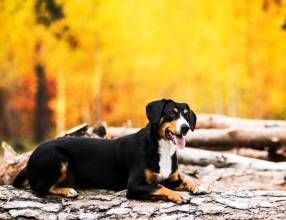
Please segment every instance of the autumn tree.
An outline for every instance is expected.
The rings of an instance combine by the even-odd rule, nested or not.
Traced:
[[[97,1],[51,0],[11,1],[5,0],[0,2],[0,23],[1,27],[0,42],[0,87],[6,98],[2,100],[5,106],[2,110],[13,123],[9,123],[11,127],[4,132],[11,130],[11,136],[31,137],[33,132],[33,118],[36,105],[35,95],[37,91],[37,78],[34,72],[35,65],[40,64],[44,67],[48,91],[53,91],[54,95],[46,104],[53,113],[51,119],[52,126],[50,138],[63,130],[83,122],[92,124],[99,120],[104,120],[113,125],[120,125],[130,119],[134,126],[142,126],[146,121],[144,109],[147,102],[153,99],[167,97],[188,102],[196,112],[213,112],[245,117],[264,118],[285,118],[286,108],[285,77],[286,65],[282,57],[286,52],[285,38],[286,34],[282,27],[285,19],[285,4],[281,1],[271,0],[235,1],[223,0],[219,3],[208,0],[196,1],[183,0],[179,1],[141,1],[121,0]],[[35,51],[35,45],[40,41],[42,46],[39,55]],[[1,125],[6,128],[6,122]]]

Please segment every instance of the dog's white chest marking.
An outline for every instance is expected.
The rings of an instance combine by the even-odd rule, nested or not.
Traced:
[[[169,141],[164,140],[160,140],[159,143],[159,156],[160,154],[159,165],[160,169],[159,172],[159,181],[162,180],[163,180],[168,178],[172,171],[172,157],[176,150],[176,146]]]

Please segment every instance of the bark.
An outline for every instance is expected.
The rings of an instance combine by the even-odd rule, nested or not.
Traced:
[[[204,166],[211,164],[219,168],[226,167],[233,167],[246,169],[265,170],[270,170],[274,171],[277,170],[286,171],[286,162],[273,162],[256,159],[250,158],[245,157],[229,153],[221,153],[203,150],[197,149],[192,149],[186,148],[182,150],[178,150],[178,159],[180,163],[185,164],[192,164]]]
[[[92,190],[80,191],[80,196],[75,199],[67,199],[51,196],[44,198],[37,197],[31,193],[29,189],[23,190],[16,189],[11,186],[0,186],[0,219],[23,218],[46,219],[98,219],[102,218],[115,219],[134,219],[138,218],[145,219],[179,219],[240,219],[263,219],[268,218],[270,219],[285,218],[286,206],[286,191],[259,191],[237,190],[222,192],[215,192],[205,195],[194,195],[188,204],[178,205],[171,202],[155,201],[145,201],[127,200],[125,196],[125,191],[118,192],[114,192],[102,190]]]
[[[199,128],[209,129],[210,128],[219,128],[240,127],[253,127],[257,128],[258,127],[262,128],[279,127],[286,127],[286,121],[284,120],[269,120],[249,119],[244,119],[240,118],[232,117],[216,114],[199,114],[197,119],[197,123],[196,127]]]

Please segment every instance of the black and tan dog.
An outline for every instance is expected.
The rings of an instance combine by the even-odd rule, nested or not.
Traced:
[[[198,187],[192,182],[182,180],[178,170],[176,148],[183,148],[186,142],[185,137],[190,128],[193,132],[196,122],[196,116],[186,103],[179,103],[169,100],[164,99],[149,103],[146,108],[146,111],[149,122],[146,127],[134,134],[111,140],[90,138],[68,137],[56,139],[42,144],[34,151],[29,160],[27,165],[16,178],[13,185],[16,187],[21,187],[27,178],[31,187],[39,195],[53,194],[68,197],[76,197],[78,194],[74,188],[96,188],[116,190],[127,189],[127,197],[131,199],[164,199],[179,203],[187,202],[190,198],[189,192],[195,193],[198,192]]]

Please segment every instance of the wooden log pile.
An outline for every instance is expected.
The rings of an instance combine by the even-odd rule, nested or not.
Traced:
[[[192,147],[201,148],[216,149],[220,150],[223,149],[227,149],[237,147],[244,147],[263,148],[269,146],[269,147],[282,146],[286,145],[286,127],[265,128],[237,127],[229,127],[231,128],[213,129],[197,129],[193,132],[189,132],[187,135],[187,140],[188,146]],[[114,137],[118,137],[134,133],[138,131],[138,128],[127,128],[111,127],[107,129],[110,136]]]
[[[244,169],[264,170],[277,171],[286,171],[286,162],[274,162],[263,160],[246,157],[230,153],[223,153],[203,150],[201,149],[194,149],[186,148],[178,151],[178,161],[182,164],[190,164],[204,166],[211,164],[218,168],[235,167],[235,168]]]
[[[260,149],[283,149],[285,145],[286,127],[284,121],[238,119],[216,115],[203,115],[198,117],[198,129],[193,133],[189,133],[187,137],[189,146],[203,149],[186,148],[178,151],[179,169],[185,174],[204,187],[210,189],[212,193],[205,195],[193,195],[189,203],[182,205],[162,201],[156,202],[127,200],[125,196],[126,191],[116,192],[101,190],[81,190],[78,199],[67,199],[51,196],[40,198],[32,194],[29,189],[20,190],[8,185],[0,186],[0,219],[22,218],[45,219],[95,219],[99,218],[118,219],[140,218],[147,219],[163,219],[167,218],[174,219],[219,219],[223,218],[234,219],[262,219],[269,218],[276,219],[285,219],[286,195],[286,162],[275,162],[246,157],[227,152],[213,152],[205,149],[226,150],[232,148],[242,149],[246,147]],[[0,166],[0,185],[11,183],[16,175],[26,164],[31,152],[18,155],[8,143],[3,142],[2,146],[4,150],[4,161]],[[138,131],[138,129],[125,127],[118,128],[102,126],[90,127],[85,123],[65,132],[59,136],[83,136],[93,138],[115,138]]]
[[[270,160],[277,161],[286,160],[286,121],[280,120],[268,120],[248,119],[244,119],[213,114],[202,114],[198,116],[196,130],[187,134],[187,145],[194,148],[200,148],[210,150],[224,151],[236,148],[248,148],[267,151],[269,161]],[[109,135],[113,137],[123,136],[124,135],[134,133],[140,129],[134,128],[122,128],[110,127],[108,130]]]
[[[277,151],[282,149],[282,154],[279,161],[286,161],[286,122],[281,120],[264,120],[242,119],[218,115],[212,115],[204,114],[198,116],[196,131],[187,133],[187,145],[194,148],[200,148],[210,150],[228,150],[232,148],[237,148],[246,147],[263,150],[267,150],[268,158],[262,158],[277,161]],[[192,153],[188,153],[188,149],[185,149],[184,154],[180,154],[181,161],[186,161],[190,164],[202,165],[213,164],[218,167],[229,167],[231,163],[234,166],[244,166],[246,163],[248,167],[255,167],[261,169],[277,170],[277,166],[285,170],[285,163],[273,163],[261,160],[254,160],[225,153],[218,153],[193,149]],[[82,124],[62,133],[60,136],[81,136],[93,138],[115,138],[137,132],[140,128],[120,127],[108,127],[104,124],[99,123],[95,127],[91,127],[86,124]],[[31,153],[29,152],[25,154],[19,155],[5,142],[1,144],[4,151],[4,163],[0,164],[0,185],[11,183],[16,173],[24,167]],[[255,158],[259,158],[257,151],[253,150],[248,154]]]

